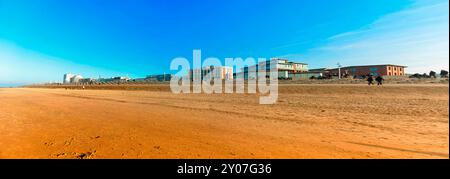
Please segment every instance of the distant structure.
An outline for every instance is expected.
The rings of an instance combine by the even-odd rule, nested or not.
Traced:
[[[245,80],[251,79],[255,79],[257,78],[257,74],[256,72],[253,76],[248,73],[251,71],[256,71],[261,70],[266,72],[266,78],[268,78],[271,67],[269,63],[274,62],[276,63],[276,68],[278,71],[278,78],[281,79],[295,79],[308,78],[312,76],[317,76],[321,74],[312,73],[308,73],[308,64],[304,63],[296,62],[292,62],[286,59],[278,58],[273,58],[269,60],[265,62],[261,62],[255,65],[248,67],[246,67],[242,68],[240,72],[235,74],[235,77],[238,78],[239,76],[243,76]]]
[[[277,69],[278,73],[278,79],[284,80],[305,79],[327,79],[339,77],[345,78],[350,77],[359,78],[363,78],[367,76],[405,76],[405,70],[406,66],[390,64],[374,65],[350,66],[341,67],[338,63],[339,68],[325,68],[309,69],[307,63],[293,62],[286,59],[278,58],[273,58],[264,62],[260,62],[255,65],[250,66],[246,66],[237,71],[240,71],[233,74],[233,67],[221,66],[210,66],[199,69],[192,69],[188,72],[188,76],[191,81],[193,81],[195,77],[199,77],[201,81],[215,70],[218,72],[212,77],[216,80],[231,80],[242,77],[246,80],[258,78],[258,71],[265,71],[266,75],[265,78],[269,78],[271,69]],[[79,73],[78,75],[68,73],[63,75],[63,84],[107,84],[135,82],[143,83],[150,82],[159,82],[170,81],[174,75],[168,74],[149,75],[144,78],[137,78],[133,79],[121,76],[110,78],[103,78],[99,77],[98,79],[88,78],[83,78]],[[270,62],[274,62],[276,66],[272,67]],[[255,71],[255,74],[251,74],[250,71]]]
[[[80,75],[76,75],[72,77],[70,81],[72,83],[79,83],[81,79],[82,81],[83,77]]]
[[[63,79],[63,84],[66,84],[71,83],[71,79],[76,75],[72,74],[71,74],[67,73],[69,74],[64,74]]]
[[[64,74],[63,79],[63,84],[76,83],[77,83],[84,78],[80,75],[68,74]]]
[[[204,67],[201,69],[192,69],[190,70],[188,75],[190,80],[193,81],[194,77],[197,76],[201,78],[203,80],[204,77],[209,74],[213,72],[213,70],[216,70],[217,72],[214,77],[214,79],[226,80],[227,79],[233,79],[233,67],[219,66],[210,66],[208,67]]]
[[[125,83],[133,80],[130,79],[132,78],[120,76],[109,78],[103,78],[99,77],[98,79],[90,78],[85,78],[78,74],[76,75],[68,73],[63,75],[63,84],[87,84],[106,83]]]
[[[160,74],[158,75],[148,75],[145,79],[145,81],[161,81],[159,82],[166,81],[170,81],[172,77],[172,75],[170,74]]]
[[[129,77],[125,77],[117,76],[119,77],[107,78],[99,78],[97,81],[101,83],[124,83],[130,81],[130,78]]]
[[[87,83],[91,84],[97,81],[96,79],[88,78],[83,78],[79,80],[78,83]]]
[[[286,79],[295,77],[297,76],[298,77],[302,76],[299,74],[306,74],[304,73],[308,72],[308,64],[304,63],[296,62],[292,62],[286,59],[277,58],[273,58],[270,60],[274,60],[277,61],[278,77],[278,78],[282,79]],[[270,61],[269,61],[267,62],[266,63],[266,70],[270,68]]]
[[[388,64],[383,64],[379,65],[373,65],[353,66],[341,67],[341,75],[344,76],[360,77],[371,76],[404,76],[405,74],[405,68],[407,68],[407,66]],[[336,67],[335,69],[329,69],[328,72],[329,72],[331,76],[339,76],[339,71]]]

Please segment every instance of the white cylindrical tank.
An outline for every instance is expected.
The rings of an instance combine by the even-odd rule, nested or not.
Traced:
[[[80,75],[76,75],[72,77],[70,81],[72,82],[70,83],[77,83],[82,79],[84,78]]]

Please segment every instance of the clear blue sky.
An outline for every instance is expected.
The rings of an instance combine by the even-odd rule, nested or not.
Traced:
[[[449,7],[448,0],[257,0],[80,0],[0,0],[0,84],[17,84],[52,81],[61,81],[64,72],[78,73],[88,77],[126,75],[133,77],[143,77],[148,74],[169,73],[170,62],[173,58],[182,56],[192,59],[192,49],[201,49],[204,57],[212,56],[220,58],[231,57],[285,57],[297,61],[309,63],[311,67],[333,67],[338,61],[345,65],[392,63],[410,66],[409,72],[425,72],[432,70],[448,69],[448,27]]]

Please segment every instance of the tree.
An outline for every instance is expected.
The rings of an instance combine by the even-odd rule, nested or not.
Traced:
[[[448,76],[449,72],[445,70],[441,70],[440,74],[441,78],[448,78]]]
[[[430,77],[436,78],[436,72],[432,71],[430,71],[429,74]]]
[[[426,78],[427,76],[427,74],[423,73],[425,74],[414,73],[416,74],[411,75],[410,78]]]

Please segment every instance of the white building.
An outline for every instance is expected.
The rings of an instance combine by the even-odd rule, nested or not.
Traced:
[[[65,84],[71,83],[71,79],[76,75],[72,74],[64,74],[63,81],[64,85]]]
[[[232,67],[220,66],[212,66],[208,67],[204,67],[201,69],[196,69],[190,70],[189,75],[189,77],[192,81],[195,76],[200,77],[200,79],[202,79],[207,75],[213,72],[213,70],[216,70],[216,74],[214,74],[213,78],[216,79],[226,80],[227,79],[233,79],[233,69]]]
[[[82,79],[84,78],[80,75],[68,74],[64,74],[63,81],[64,84],[75,83],[81,82],[79,81]]]
[[[248,67],[241,68],[241,71],[236,75],[240,76],[243,72],[244,79],[256,79],[258,74],[257,75],[258,70],[265,71],[268,73],[270,72],[271,68],[273,68],[272,70],[277,70],[278,72],[278,78],[280,78],[284,79],[288,78],[293,74],[295,74],[304,73],[308,71],[308,64],[304,63],[294,62],[290,62],[290,61],[286,59],[277,58],[273,58],[264,62],[259,62],[258,64]],[[271,62],[277,63],[275,68],[271,67]],[[257,72],[253,74],[252,74],[248,72],[253,72],[251,71]]]
[[[82,79],[84,78],[80,75],[76,75],[72,77],[70,81],[72,83],[76,83],[80,82],[81,78]]]

